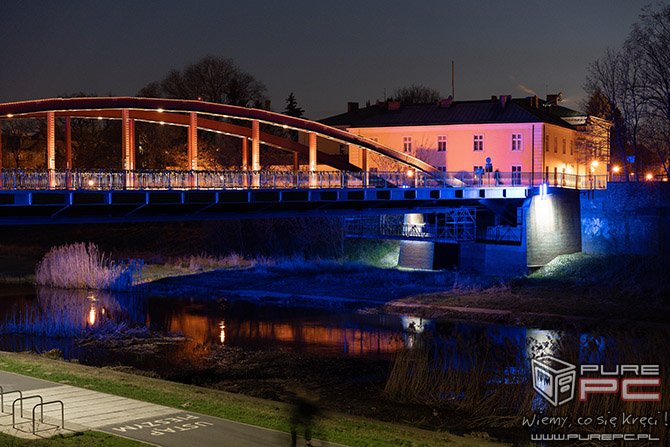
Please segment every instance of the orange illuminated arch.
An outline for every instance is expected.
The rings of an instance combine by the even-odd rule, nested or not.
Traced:
[[[253,121],[316,135],[345,144],[358,146],[422,171],[434,171],[432,166],[410,155],[339,129],[316,122],[264,110],[199,101],[151,98],[122,97],[81,97],[77,98],[58,98],[35,100],[0,104],[0,119],[23,118],[45,118],[49,112],[56,117],[66,117],[122,119],[123,111],[127,111],[129,118],[134,120],[183,126],[190,126],[190,114],[197,114],[197,130],[211,131],[244,138],[252,138],[252,128],[218,121],[212,118],[228,118]],[[292,140],[261,132],[260,143],[305,155],[309,155],[309,147]],[[330,154],[319,152],[319,161],[336,169],[357,171],[361,169]]]

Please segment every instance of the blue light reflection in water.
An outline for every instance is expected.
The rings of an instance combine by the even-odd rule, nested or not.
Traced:
[[[610,336],[563,332],[555,330],[462,322],[432,322],[418,317],[301,307],[288,307],[229,299],[187,299],[94,291],[72,291],[56,289],[0,286],[0,349],[10,351],[26,351],[43,352],[56,348],[61,350],[66,359],[76,358],[83,363],[99,365],[110,364],[128,364],[142,368],[155,369],[178,358],[196,362],[205,348],[221,345],[246,349],[280,350],[334,356],[357,356],[391,358],[394,352],[406,347],[411,349],[424,333],[432,336],[436,367],[468,370],[483,354],[492,368],[503,368],[512,375],[524,373],[528,366],[528,359],[545,355],[561,356],[566,348],[572,352],[570,361],[595,362],[607,351],[610,359],[615,342]],[[141,327],[161,332],[182,333],[192,341],[140,356],[83,346],[74,341],[83,333],[104,338],[106,331],[124,330]]]

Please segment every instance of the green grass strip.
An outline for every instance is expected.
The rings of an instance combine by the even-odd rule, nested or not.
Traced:
[[[147,447],[148,444],[99,432],[89,431],[63,435],[57,435],[50,438],[31,440],[16,438],[6,434],[0,433],[0,445],[4,447]]]
[[[55,360],[32,354],[23,354],[0,352],[0,369],[42,379],[149,402],[188,411],[219,417],[285,432],[289,431],[288,416],[289,407],[285,404],[241,395],[116,371],[110,368],[95,368],[59,360]],[[480,438],[455,436],[446,432],[435,432],[331,412],[324,412],[313,430],[313,437],[351,446],[443,447],[448,446],[479,447],[499,445]],[[66,446],[90,445],[73,443]]]

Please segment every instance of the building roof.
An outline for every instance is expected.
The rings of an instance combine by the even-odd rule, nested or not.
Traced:
[[[552,113],[556,106],[544,107],[544,101],[539,100],[534,103],[538,106],[533,106],[533,98],[523,99],[509,99],[505,101],[501,99],[493,98],[489,100],[473,101],[454,101],[449,104],[449,99],[439,103],[408,105],[402,105],[394,107],[394,103],[380,103],[320,120],[321,123],[337,127],[384,127],[459,124],[523,123],[547,123],[567,128],[574,129],[574,127],[560,117],[564,115],[575,116],[571,113],[567,115],[567,111],[580,113],[560,106],[561,113]]]

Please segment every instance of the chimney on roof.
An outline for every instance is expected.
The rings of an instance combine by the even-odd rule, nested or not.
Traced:
[[[491,97],[491,101],[493,102],[497,102],[498,100],[498,99],[496,95],[492,95]]]
[[[265,103],[265,110],[271,110],[271,100],[266,100]]]
[[[348,102],[347,105],[347,112],[351,112],[355,111],[359,109],[359,103],[357,102]]]
[[[548,94],[546,100],[546,106],[556,105],[560,102],[562,102],[562,92],[557,93],[559,94]]]
[[[539,98],[536,96],[530,96],[526,98],[528,101],[529,106],[533,108],[538,108],[539,106]]]
[[[501,107],[504,108],[508,102],[511,102],[511,95],[501,95],[499,98]]]
[[[401,102],[399,101],[388,101],[388,110],[390,111],[399,110],[400,108]]]
[[[439,106],[441,108],[450,108],[452,104],[453,100],[452,96],[449,96],[449,97],[440,101]]]

